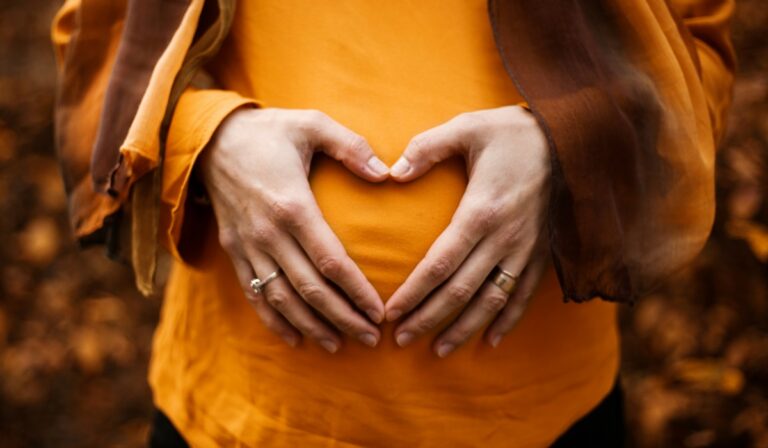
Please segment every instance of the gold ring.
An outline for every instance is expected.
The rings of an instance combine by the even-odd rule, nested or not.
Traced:
[[[506,294],[511,295],[514,291],[516,287],[518,279],[518,276],[514,275],[498,266],[496,268],[497,272],[493,276],[491,280],[492,283],[502,289]]]

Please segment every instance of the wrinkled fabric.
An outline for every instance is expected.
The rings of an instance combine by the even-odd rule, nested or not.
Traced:
[[[680,12],[692,15],[688,29],[663,0],[570,2],[553,8],[549,1],[490,1],[490,9],[498,41],[509,72],[547,134],[551,146],[553,177],[548,226],[553,258],[566,299],[582,301],[598,296],[607,300],[631,301],[643,295],[668,275],[688,263],[698,253],[709,235],[714,216],[714,159],[716,139],[722,130],[722,116],[729,100],[733,55],[726,26],[733,2],[681,2]]]
[[[59,77],[56,106],[56,142],[70,204],[70,215],[74,232],[78,238],[86,238],[105,230],[104,220],[128,201],[129,186],[159,164],[159,131],[172,85],[192,41],[204,0],[194,0],[189,3],[177,1],[152,2],[157,7],[148,7],[148,3],[134,2],[132,8],[127,7],[128,2],[92,0],[67,0],[54,19],[52,34],[59,64]],[[145,34],[148,24],[153,30],[163,23],[170,27]],[[128,28],[124,34],[127,8],[131,10],[128,19]]]
[[[692,0],[636,2],[629,0],[605,0],[593,3],[497,0],[489,2],[489,13],[495,29],[496,43],[508,71],[549,136],[553,165],[553,185],[548,226],[553,257],[565,298],[581,301],[596,297],[621,301],[633,301],[696,255],[710,231],[714,208],[713,159],[717,137],[721,135],[732,83],[733,55],[727,28],[733,5],[731,0]],[[195,35],[201,35],[203,0],[155,2],[152,16],[179,25],[173,33],[157,32],[157,40],[169,42],[159,56],[155,47],[136,36],[143,26],[132,26],[123,34],[125,3],[96,0],[68,0],[56,18],[53,34],[61,69],[56,112],[56,139],[66,186],[73,229],[80,241],[118,245],[119,229],[133,182],[160,165],[160,126],[168,111],[170,90]],[[132,231],[144,247],[133,260],[137,273],[153,271],[157,227],[139,223]],[[137,210],[157,206],[158,188],[143,188],[139,194],[155,198],[133,201]],[[141,58],[132,57],[127,50],[136,46],[154,48]],[[116,59],[143,62],[125,65],[133,69],[113,71]],[[155,222],[159,212],[137,214]],[[99,193],[106,187],[114,197]],[[220,0],[220,4],[232,5],[232,0]]]
[[[479,333],[448,359],[439,359],[430,348],[437,329],[404,350],[394,345],[393,324],[382,325],[382,342],[373,350],[345,337],[343,349],[332,356],[308,339],[298,348],[291,348],[263,326],[242,295],[242,288],[219,244],[211,209],[188,200],[195,179],[193,164],[221,120],[236,107],[317,108],[364,137],[385,163],[394,163],[412,136],[464,112],[515,104],[521,99],[503,68],[494,43],[484,0],[425,0],[404,5],[338,0],[332,6],[310,0],[248,0],[239,2],[229,39],[206,68],[219,87],[186,91],[177,106],[168,139],[164,170],[163,208],[171,210],[161,225],[164,242],[180,259],[168,280],[162,319],[155,338],[149,376],[155,401],[194,446],[406,446],[422,444],[437,446],[545,446],[602,399],[614,383],[619,357],[614,304],[598,301],[580,306],[563,304],[556,276],[550,266],[526,318],[495,351],[482,341]],[[349,254],[385,301],[401,284],[449,222],[466,188],[466,166],[459,157],[438,165],[417,182],[372,184],[356,178],[341,164],[319,153],[313,160],[308,181],[324,217]]]
[[[62,7],[54,19],[52,37],[59,69],[55,115],[55,144],[67,195],[70,221],[75,234],[81,241],[96,240],[104,243],[107,238],[109,217],[113,216],[124,203],[125,197],[117,198],[96,192],[90,170],[93,144],[99,127],[104,94],[108,83],[122,33],[122,26],[126,2],[93,1],[82,4],[80,0],[69,0]]]
[[[178,0],[115,2],[96,0],[67,0],[54,19],[52,35],[59,65],[56,108],[56,143],[68,197],[71,225],[81,244],[105,244],[109,257],[131,259],[138,288],[145,296],[156,292],[155,274],[157,269],[161,179],[165,137],[175,103],[204,61],[210,58],[226,37],[234,6],[233,0]]]
[[[714,199],[707,193],[712,174],[712,156],[730,94],[732,56],[727,36],[730,1],[676,1],[673,13],[665,3],[620,1],[548,7],[546,1],[510,3],[470,4],[412,5],[419,43],[469,36],[485,45],[483,52],[466,52],[469,40],[427,48],[407,44],[387,67],[400,70],[405,54],[416,58],[410,70],[442,62],[444,67],[419,74],[439,94],[398,81],[375,91],[400,95],[398,114],[421,93],[424,105],[439,104],[387,129],[387,118],[367,123],[331,87],[302,93],[292,81],[327,82],[335,72],[345,80],[368,80],[375,65],[393,53],[365,53],[353,75],[339,70],[350,63],[349,51],[365,39],[389,31],[395,44],[409,33],[388,30],[388,24],[409,24],[402,7],[384,21],[386,7],[369,13],[377,18],[359,37],[342,36],[335,45],[332,37],[348,17],[365,18],[362,4],[350,5],[329,30],[310,28],[307,45],[319,45],[319,53],[307,51],[253,65],[259,76],[237,74],[237,64],[222,64],[247,37],[237,28],[211,68],[225,90],[187,89],[177,104],[164,155],[161,128],[179,83],[170,82],[186,69],[189,45],[200,41],[214,21],[201,20],[209,3],[191,1],[182,16],[158,62],[142,68],[152,72],[124,141],[104,146],[129,175],[114,197],[95,191],[90,164],[104,102],[120,41],[130,38],[122,33],[124,4],[94,0],[67,1],[54,22],[53,36],[62,69],[57,112],[57,141],[77,236],[86,239],[115,226],[117,213],[145,208],[127,205],[132,186],[163,163],[162,186],[133,190],[133,203],[160,207],[157,238],[179,261],[174,268],[155,341],[150,379],[155,399],[196,446],[267,445],[337,446],[430,440],[490,446],[540,446],[551,440],[607,393],[619,363],[614,307],[602,301],[576,306],[562,304],[558,297],[631,300],[694,254],[706,233]],[[322,106],[357,128],[373,126],[367,133],[390,163],[403,144],[386,143],[470,108],[519,102],[518,90],[529,102],[549,136],[555,177],[550,230],[556,269],[549,270],[523,321],[496,351],[474,339],[442,364],[430,353],[428,337],[404,351],[393,346],[391,325],[385,324],[382,344],[374,351],[349,340],[334,358],[309,343],[294,351],[265,329],[245,301],[225,254],[220,250],[210,210],[187,200],[194,162],[222,119],[239,106]],[[384,298],[390,294],[447,220],[462,191],[461,166],[454,161],[441,166],[420,193],[439,185],[425,203],[437,203],[407,236],[378,247],[361,214],[348,214],[365,204],[365,194],[389,194],[349,180],[330,160],[319,160],[310,180],[329,222]],[[296,43],[285,28],[302,20],[329,20],[322,8],[315,12],[285,3],[282,21],[263,23],[249,39],[269,39],[269,26],[280,26],[281,40],[269,43],[262,51],[290,51]],[[469,84],[493,94],[484,96],[436,73],[461,74],[484,66],[496,81]],[[634,247],[651,229],[657,229],[647,254]],[[138,233],[151,247],[156,233]],[[306,70],[295,69],[314,57],[320,58]],[[553,397],[564,398],[568,406],[553,407]],[[467,22],[445,23],[451,13]],[[415,202],[420,196],[408,194],[400,199]],[[517,88],[502,73],[504,64]]]
[[[155,83],[150,85],[153,72],[146,69],[157,66],[160,73],[177,71],[181,62],[178,57],[161,59],[174,38],[190,5],[185,1],[162,1],[163,7],[154,7],[158,0],[136,0],[128,3],[124,25],[125,29],[120,43],[104,100],[101,122],[110,124],[99,127],[91,159],[91,175],[97,191],[106,192],[116,195],[125,190],[125,184],[135,170],[137,177],[158,165],[158,151],[154,146],[159,143],[153,139],[133,142],[134,136],[126,142],[132,122],[136,121],[138,127],[145,123],[160,123],[158,117],[166,111],[161,103],[141,103],[143,99],[168,96],[172,80],[165,76],[154,79]],[[176,39],[184,42],[172,42],[176,46],[185,47],[190,45],[192,35],[188,32],[179,34]],[[198,1],[195,8],[190,8],[188,21],[196,21],[202,3]],[[126,150],[124,156],[116,152],[124,141]],[[130,157],[136,159],[123,163],[119,163],[119,157]],[[159,134],[159,127],[155,133]]]
[[[601,301],[576,306],[561,304],[561,295],[579,302],[592,298],[632,301],[697,253],[711,225],[714,150],[730,97],[733,61],[727,30],[733,2],[718,0],[654,1],[622,0],[551,5],[549,1],[512,1],[475,2],[408,5],[414,15],[403,15],[397,4],[371,11],[353,2],[335,18],[319,5],[292,6],[282,1],[282,20],[264,23],[250,34],[237,27],[212,66],[222,89],[186,89],[184,80],[222,44],[228,25],[217,18],[205,19],[212,2],[155,3],[180,24],[172,33],[160,33],[170,43],[135,70],[114,70],[120,47],[133,40],[125,16],[125,3],[97,0],[69,0],[54,21],[53,37],[61,70],[56,112],[57,142],[74,230],[79,239],[116,243],[119,224],[133,221],[134,266],[146,284],[159,240],[176,258],[154,347],[150,378],[155,399],[196,446],[246,445],[327,446],[372,445],[423,440],[492,446],[543,446],[607,393],[619,365],[614,306]],[[428,337],[402,351],[393,345],[391,324],[384,324],[382,345],[372,351],[350,340],[334,358],[309,343],[294,351],[265,329],[244,299],[226,256],[219,247],[211,211],[187,200],[195,161],[221,121],[235,108],[252,106],[319,107],[365,131],[388,163],[395,159],[407,136],[465,109],[514,103],[525,97],[547,133],[552,153],[554,186],[549,227],[554,262],[522,322],[496,351],[474,339],[441,364],[430,352]],[[464,185],[456,160],[443,165],[412,194],[402,195],[354,181],[328,159],[321,159],[313,168],[311,182],[330,224],[384,298],[389,295],[447,221]],[[400,238],[384,231],[401,222],[365,209],[368,194],[426,210]],[[384,35],[395,46],[408,34],[409,19],[420,21],[409,44],[395,51],[348,53],[368,38]],[[398,101],[395,111],[369,123],[349,98],[364,99],[384,111],[387,101]],[[262,53],[287,55],[277,60],[235,57],[251,41],[264,45]],[[104,195],[96,165],[126,174]],[[356,37],[333,33],[352,25],[372,14],[376,19]],[[364,82],[390,69],[395,82],[367,91]],[[453,78],[480,69],[493,82],[458,82]],[[335,88],[353,81],[363,83],[352,95],[339,95]],[[293,52],[299,35],[319,51]],[[302,21],[328,20],[329,29],[298,26]],[[123,91],[135,100],[115,96],[113,85],[142,87]],[[402,83],[403,68],[427,84]],[[342,82],[304,91],[295,89],[333,80],[336,75]],[[175,108],[166,143],[163,123]],[[473,42],[483,42],[482,52],[466,51]],[[125,131],[98,128],[119,124]],[[259,63],[243,71],[242,61]],[[268,4],[252,2],[243,11]],[[569,405],[554,407],[556,397]]]

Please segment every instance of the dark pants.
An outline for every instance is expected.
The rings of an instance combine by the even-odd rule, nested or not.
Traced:
[[[618,448],[624,446],[625,430],[622,386],[617,381],[611,392],[589,413],[575,423],[553,444],[551,448]],[[155,410],[154,416],[148,442],[150,448],[174,448],[189,447],[185,441],[165,415],[160,410]]]
[[[578,448],[582,447],[597,448],[619,448],[625,446],[625,420],[623,392],[618,378],[613,388],[609,393],[593,410],[576,422],[562,435],[555,441],[551,448]]]

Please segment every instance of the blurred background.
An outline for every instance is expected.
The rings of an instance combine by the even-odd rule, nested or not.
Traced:
[[[100,249],[78,250],[71,236],[66,218],[66,202],[53,150],[52,116],[55,69],[48,28],[60,0],[1,0],[0,5],[0,317],[0,447],[143,447],[151,410],[151,396],[145,378],[152,332],[157,320],[160,300],[143,298],[134,291],[129,268],[106,260]],[[740,66],[728,132],[718,156],[718,215],[711,240],[695,263],[656,294],[622,310],[623,370],[632,447],[768,447],[768,168],[768,8],[763,0],[740,0],[733,29]]]

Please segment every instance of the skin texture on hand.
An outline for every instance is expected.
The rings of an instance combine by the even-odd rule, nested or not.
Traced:
[[[385,316],[390,321],[402,319],[394,331],[397,343],[404,347],[458,311],[458,317],[434,340],[434,351],[441,357],[447,356],[489,322],[484,338],[495,347],[520,319],[547,265],[548,247],[542,232],[549,195],[550,165],[547,141],[532,115],[520,106],[510,106],[461,114],[445,123],[415,136],[390,171],[375,155],[365,140],[319,111],[308,110],[268,109],[241,109],[228,116],[201,157],[201,171],[218,221],[220,243],[230,256],[245,293],[266,326],[294,346],[306,335],[333,353],[341,345],[340,331],[374,347],[382,336],[377,326]],[[353,173],[366,180],[377,183],[390,177],[399,182],[415,181],[437,163],[455,155],[464,156],[469,174],[468,186],[451,222],[422,260],[385,305],[322,217],[306,179],[314,152],[321,151],[340,161]],[[516,289],[509,295],[488,280],[497,265],[518,278]],[[285,271],[257,295],[248,286],[254,275],[262,279],[279,268]],[[338,285],[355,306],[350,305],[326,280]],[[327,319],[326,323],[312,312],[313,308]]]
[[[404,317],[395,330],[396,342],[404,347],[419,336],[433,329],[455,311],[461,311],[457,318],[434,340],[433,348],[440,357],[446,356],[466,341],[484,325],[490,322],[485,338],[494,348],[520,318],[548,263],[547,246],[542,233],[549,195],[550,161],[546,139],[532,115],[520,106],[508,106],[462,114],[413,138],[398,161],[392,167],[390,176],[397,181],[409,182],[426,173],[433,165],[454,155],[462,155],[467,163],[469,182],[465,193],[449,225],[433,244],[425,257],[386,303],[386,319],[392,321]],[[487,279],[497,265],[520,278],[511,297]]]
[[[370,346],[376,346],[381,333],[375,324],[383,319],[383,303],[373,287],[347,253],[324,219],[311,192],[307,177],[313,153],[321,151],[342,162],[351,172],[368,181],[378,182],[388,178],[388,168],[374,155],[366,140],[317,110],[261,109],[243,108],[235,111],[224,121],[200,158],[200,171],[218,222],[220,243],[231,259],[244,292],[265,325],[295,347],[304,335],[314,340],[331,353],[336,352],[341,344],[340,332],[351,336]],[[283,273],[266,286],[261,294],[255,294],[248,284],[256,276],[262,279],[280,268]],[[338,285],[354,306],[341,296],[326,280]],[[327,319],[328,324],[314,314],[311,307]]]

